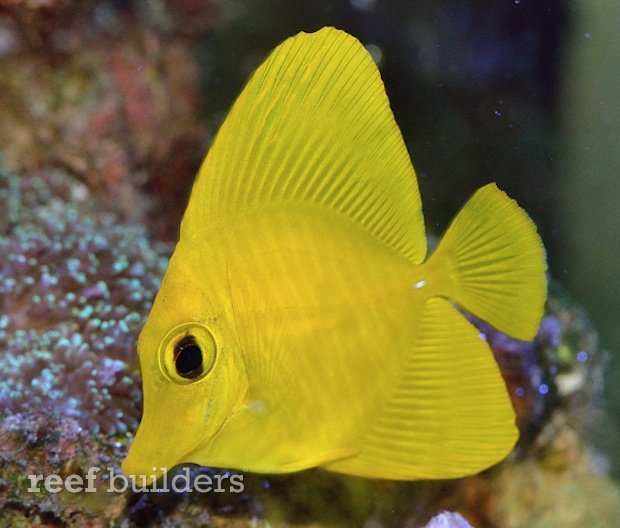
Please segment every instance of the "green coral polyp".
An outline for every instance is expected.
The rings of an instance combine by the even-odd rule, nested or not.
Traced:
[[[0,211],[11,211],[11,218],[0,220],[0,252],[7,256],[0,264],[0,295],[3,313],[0,317],[0,370],[3,374],[0,384],[0,407],[4,414],[26,412],[35,405],[46,412],[72,418],[88,431],[115,434],[135,428],[140,412],[141,394],[135,359],[135,345],[138,332],[163,275],[170,249],[166,244],[149,244],[146,229],[137,225],[123,225],[114,215],[98,213],[94,197],[74,201],[73,184],[67,176],[58,172],[45,172],[36,177],[18,178],[6,171],[0,171]]]

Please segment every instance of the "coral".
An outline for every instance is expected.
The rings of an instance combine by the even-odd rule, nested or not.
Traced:
[[[538,457],[505,467],[497,477],[488,515],[495,525],[507,528],[556,526],[601,528],[615,525],[620,516],[620,486],[607,478],[595,455],[583,445],[583,440],[564,414],[555,413],[553,418],[545,427],[539,440],[540,448]]]
[[[0,253],[6,256],[0,264],[0,295],[2,310],[0,318],[0,346],[5,352],[0,358],[0,370],[4,373],[0,385],[0,408],[7,412],[24,412],[35,407],[45,412],[73,418],[83,427],[92,432],[101,431],[109,435],[134,430],[139,416],[141,396],[135,356],[136,337],[147,313],[166,266],[170,246],[148,243],[145,229],[131,225],[120,225],[112,214],[96,214],[92,211],[93,199],[82,184],[70,184],[66,176],[58,172],[43,172],[36,177],[21,179],[4,171],[0,175],[0,210],[9,212],[0,239]]]
[[[546,314],[542,321],[535,339],[531,342],[517,340],[503,334],[484,322],[467,315],[483,334],[491,347],[503,375],[517,415],[517,423],[521,432],[521,445],[526,447],[532,443],[555,410],[561,409],[574,411],[580,406],[590,408],[600,400],[602,389],[602,371],[608,356],[599,350],[598,338],[583,310],[574,304],[558,284],[553,280],[550,285],[550,294]]]
[[[88,467],[105,465],[118,456],[118,443],[103,441],[101,437],[86,430],[73,418],[63,417],[34,410],[9,416],[0,422],[0,503],[1,507],[0,526],[92,526],[109,526],[109,519],[117,515],[124,502],[123,496],[106,493],[82,494],[79,501],[67,495],[46,493],[44,488],[37,492],[27,491],[31,484],[28,475],[44,475],[58,474],[65,478],[73,474],[81,475]]]
[[[113,209],[127,219],[152,223],[171,238],[175,236],[191,183],[207,148],[207,133],[200,119],[199,73],[192,52],[194,45],[192,38],[169,39],[168,32],[175,29],[174,21],[180,24],[191,12],[191,2],[155,9],[155,3],[134,2],[118,3],[100,1],[84,3],[69,1],[35,5],[31,2],[17,3],[3,15],[0,10],[0,113],[3,117],[0,127],[0,140],[8,166],[21,173],[31,174],[42,167],[66,169],[100,195],[105,209]],[[196,20],[204,25],[216,15],[215,8],[205,10]],[[137,202],[148,196],[143,191],[150,192],[151,215],[135,216],[148,210]],[[162,27],[153,10],[170,22]]]

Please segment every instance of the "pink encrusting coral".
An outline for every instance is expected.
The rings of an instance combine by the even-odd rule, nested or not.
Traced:
[[[188,35],[182,39],[170,38],[167,32],[173,29],[172,24],[186,24],[185,2],[175,2],[171,9],[158,12],[169,22],[165,32],[154,22],[150,2],[79,2],[68,0],[36,6],[31,2],[15,2],[5,9],[0,1],[0,145],[6,166],[21,174],[31,174],[42,168],[64,170],[98,194],[101,209],[116,211],[123,219],[144,223],[144,212],[158,211],[149,217],[151,226],[157,235],[174,239],[191,183],[207,147],[207,133],[200,116],[204,100],[200,96],[199,72],[193,53],[197,37]],[[203,1],[203,14],[194,21],[206,24],[215,16]]]
[[[0,348],[4,351],[0,358],[0,409],[5,412],[22,412],[35,408],[73,418],[87,430],[111,434],[134,430],[140,413],[141,392],[135,354],[136,338],[162,277],[170,246],[148,242],[145,229],[134,225],[121,225],[113,214],[94,213],[92,199],[84,187],[60,172],[46,172],[30,178],[19,178],[4,171],[0,176],[0,209],[3,213],[0,252],[3,256],[0,266]]]

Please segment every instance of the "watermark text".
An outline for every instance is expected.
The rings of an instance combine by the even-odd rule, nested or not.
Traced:
[[[153,475],[129,476],[115,472],[114,468],[109,468],[105,471],[98,467],[90,467],[84,476],[77,474],[73,474],[64,478],[58,474],[52,474],[45,476],[41,474],[35,475],[31,474],[27,475],[29,486],[27,492],[38,493],[43,489],[49,493],[58,493],[65,490],[71,493],[93,493],[97,491],[96,481],[100,476],[107,484],[106,492],[115,493],[122,493],[128,490],[135,492],[167,492],[186,493],[190,492],[207,493],[240,493],[244,491],[243,475],[226,472],[222,473],[207,474],[203,473],[193,474],[191,468],[185,467],[170,476],[166,468],[158,468],[164,472],[162,476],[155,480],[158,475],[157,468],[153,468]]]

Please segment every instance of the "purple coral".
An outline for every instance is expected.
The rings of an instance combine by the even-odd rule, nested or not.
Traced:
[[[5,172],[0,174],[0,210],[5,212],[0,235],[0,306],[0,348],[4,351],[0,358],[0,410],[16,413],[35,408],[74,419],[87,430],[113,434],[135,429],[140,412],[141,394],[135,355],[136,339],[165,269],[170,246],[148,243],[145,228],[134,225],[120,225],[112,214],[92,214],[93,200],[82,185],[70,182],[61,172],[44,173],[32,178],[20,179]]]

